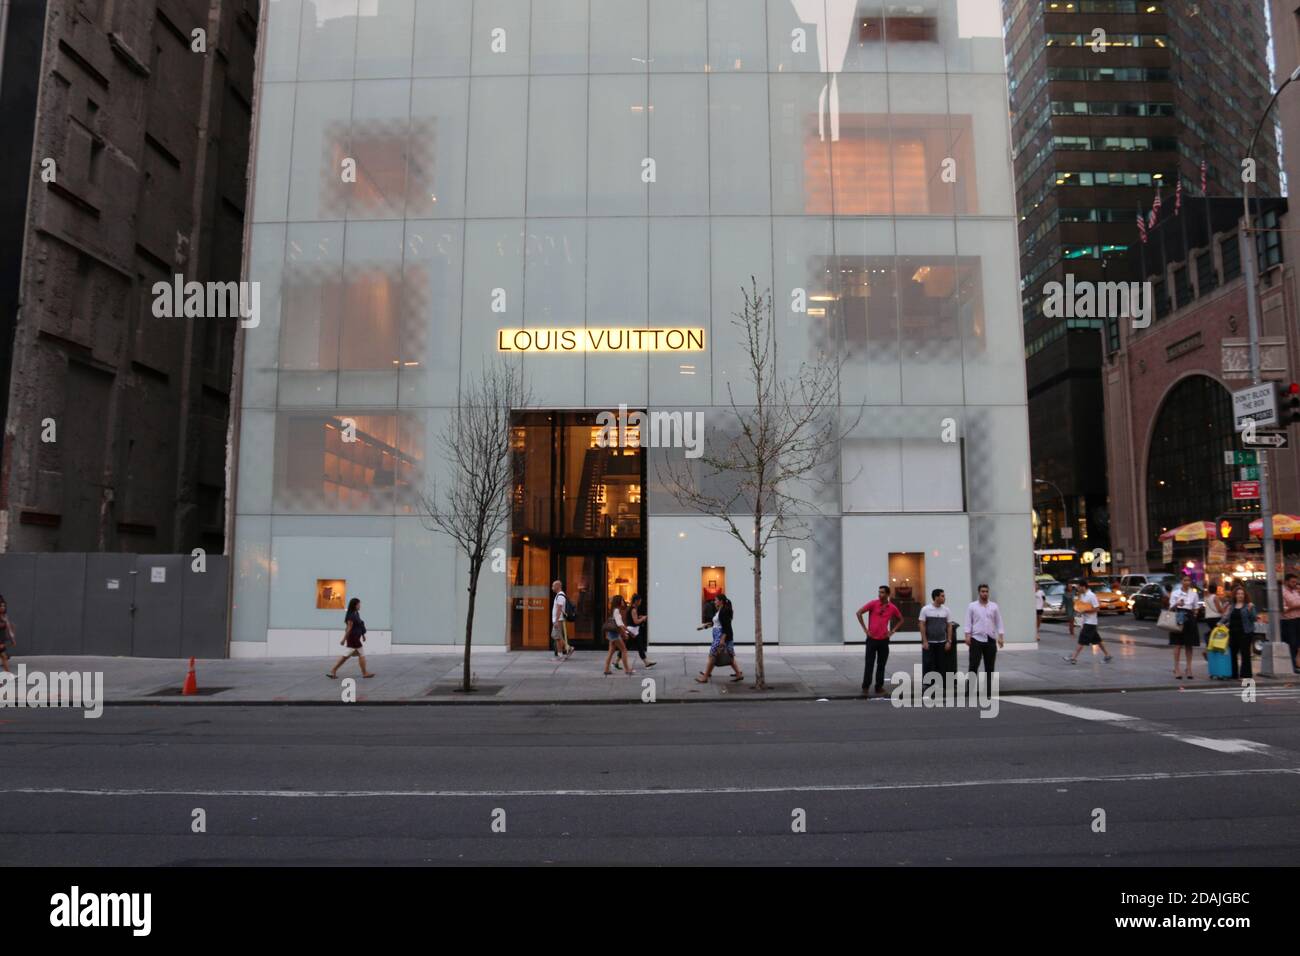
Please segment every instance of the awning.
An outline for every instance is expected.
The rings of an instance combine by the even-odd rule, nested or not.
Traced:
[[[1275,538],[1300,536],[1300,517],[1286,514],[1274,514],[1273,519],[1273,533]],[[1251,537],[1262,538],[1263,534],[1263,518],[1250,522],[1249,531]]]
[[[1201,521],[1189,523],[1167,531],[1158,536],[1161,541],[1170,540],[1181,542],[1212,540],[1216,537],[1215,523],[1208,521]]]

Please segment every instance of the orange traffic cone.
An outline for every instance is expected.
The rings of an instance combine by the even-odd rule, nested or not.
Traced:
[[[195,658],[191,657],[189,663],[189,669],[182,688],[182,695],[197,695],[198,692],[195,668]]]

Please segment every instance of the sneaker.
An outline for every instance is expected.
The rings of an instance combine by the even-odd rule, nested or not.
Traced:
[[[643,663],[645,667],[649,668],[650,667],[656,666],[656,662],[647,658]]]
[[[1108,655],[1104,657],[1104,662],[1108,663],[1112,661],[1113,660],[1113,656],[1112,655]]]
[[[1075,658],[1068,656],[1063,656],[1062,659],[1066,662],[1070,664],[1077,664],[1077,660]]]

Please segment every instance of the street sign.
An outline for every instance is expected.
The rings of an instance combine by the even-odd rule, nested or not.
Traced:
[[[1232,483],[1232,499],[1239,500],[1258,499],[1260,496],[1260,485],[1258,481],[1237,481]]]
[[[1239,476],[1241,480],[1246,481],[1255,480],[1259,480],[1260,476],[1259,468],[1256,464],[1255,466],[1247,466],[1241,467]]]
[[[1282,449],[1289,447],[1289,437],[1287,433],[1281,432],[1257,432],[1252,436],[1243,435],[1243,444],[1249,445]]]
[[[1245,451],[1228,451],[1224,453],[1225,463],[1230,466],[1246,466],[1258,464],[1258,452],[1251,450]]]
[[[1245,431],[1247,422],[1253,421],[1256,426],[1278,425],[1276,388],[1274,383],[1268,382],[1260,385],[1251,386],[1233,393],[1234,427],[1237,432]]]

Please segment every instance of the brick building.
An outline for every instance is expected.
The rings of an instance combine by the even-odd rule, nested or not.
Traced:
[[[4,421],[0,500],[0,551],[165,551],[222,550],[228,414],[235,322],[207,318],[157,319],[152,312],[152,284],[181,273],[187,281],[240,279],[257,15],[257,0],[15,0],[0,5],[0,122],[6,133],[0,173],[10,185],[0,200],[0,392]]]
[[[1240,199],[1184,200],[1178,217],[1166,212],[1148,244],[1139,248],[1137,266],[1155,286],[1157,307],[1151,327],[1137,330],[1129,323],[1119,323],[1120,348],[1107,356],[1104,368],[1106,446],[1115,571],[1162,568],[1159,533],[1177,526],[1232,511],[1258,510],[1258,501],[1232,501],[1230,483],[1243,477],[1237,467],[1226,465],[1223,452],[1241,447],[1233,428],[1230,391],[1246,386],[1247,302],[1239,249]],[[1279,224],[1285,221],[1286,200],[1266,198],[1261,204],[1265,232],[1259,244],[1261,361],[1265,379],[1290,381],[1291,369],[1300,368],[1294,264],[1284,258],[1285,246]],[[1271,455],[1271,483],[1275,512],[1300,512],[1300,457],[1294,447]]]
[[[1201,195],[1202,160],[1210,197],[1239,194],[1237,171],[1258,110],[1269,94],[1268,37],[1263,0],[1202,0],[1194,4],[1147,0],[1005,0],[1021,252],[1022,299],[1033,471],[1036,509],[1041,517],[1040,547],[1060,543],[1059,528],[1070,527],[1074,547],[1112,546],[1125,531],[1113,502],[1108,510],[1103,407],[1107,354],[1119,347],[1118,326],[1100,318],[1055,318],[1043,315],[1043,287],[1071,275],[1078,281],[1105,282],[1136,280],[1136,211],[1150,209],[1159,189],[1170,204],[1180,178],[1188,194]],[[1278,180],[1271,128],[1260,141],[1259,192],[1275,197]],[[1059,487],[1068,515],[1060,515]]]

